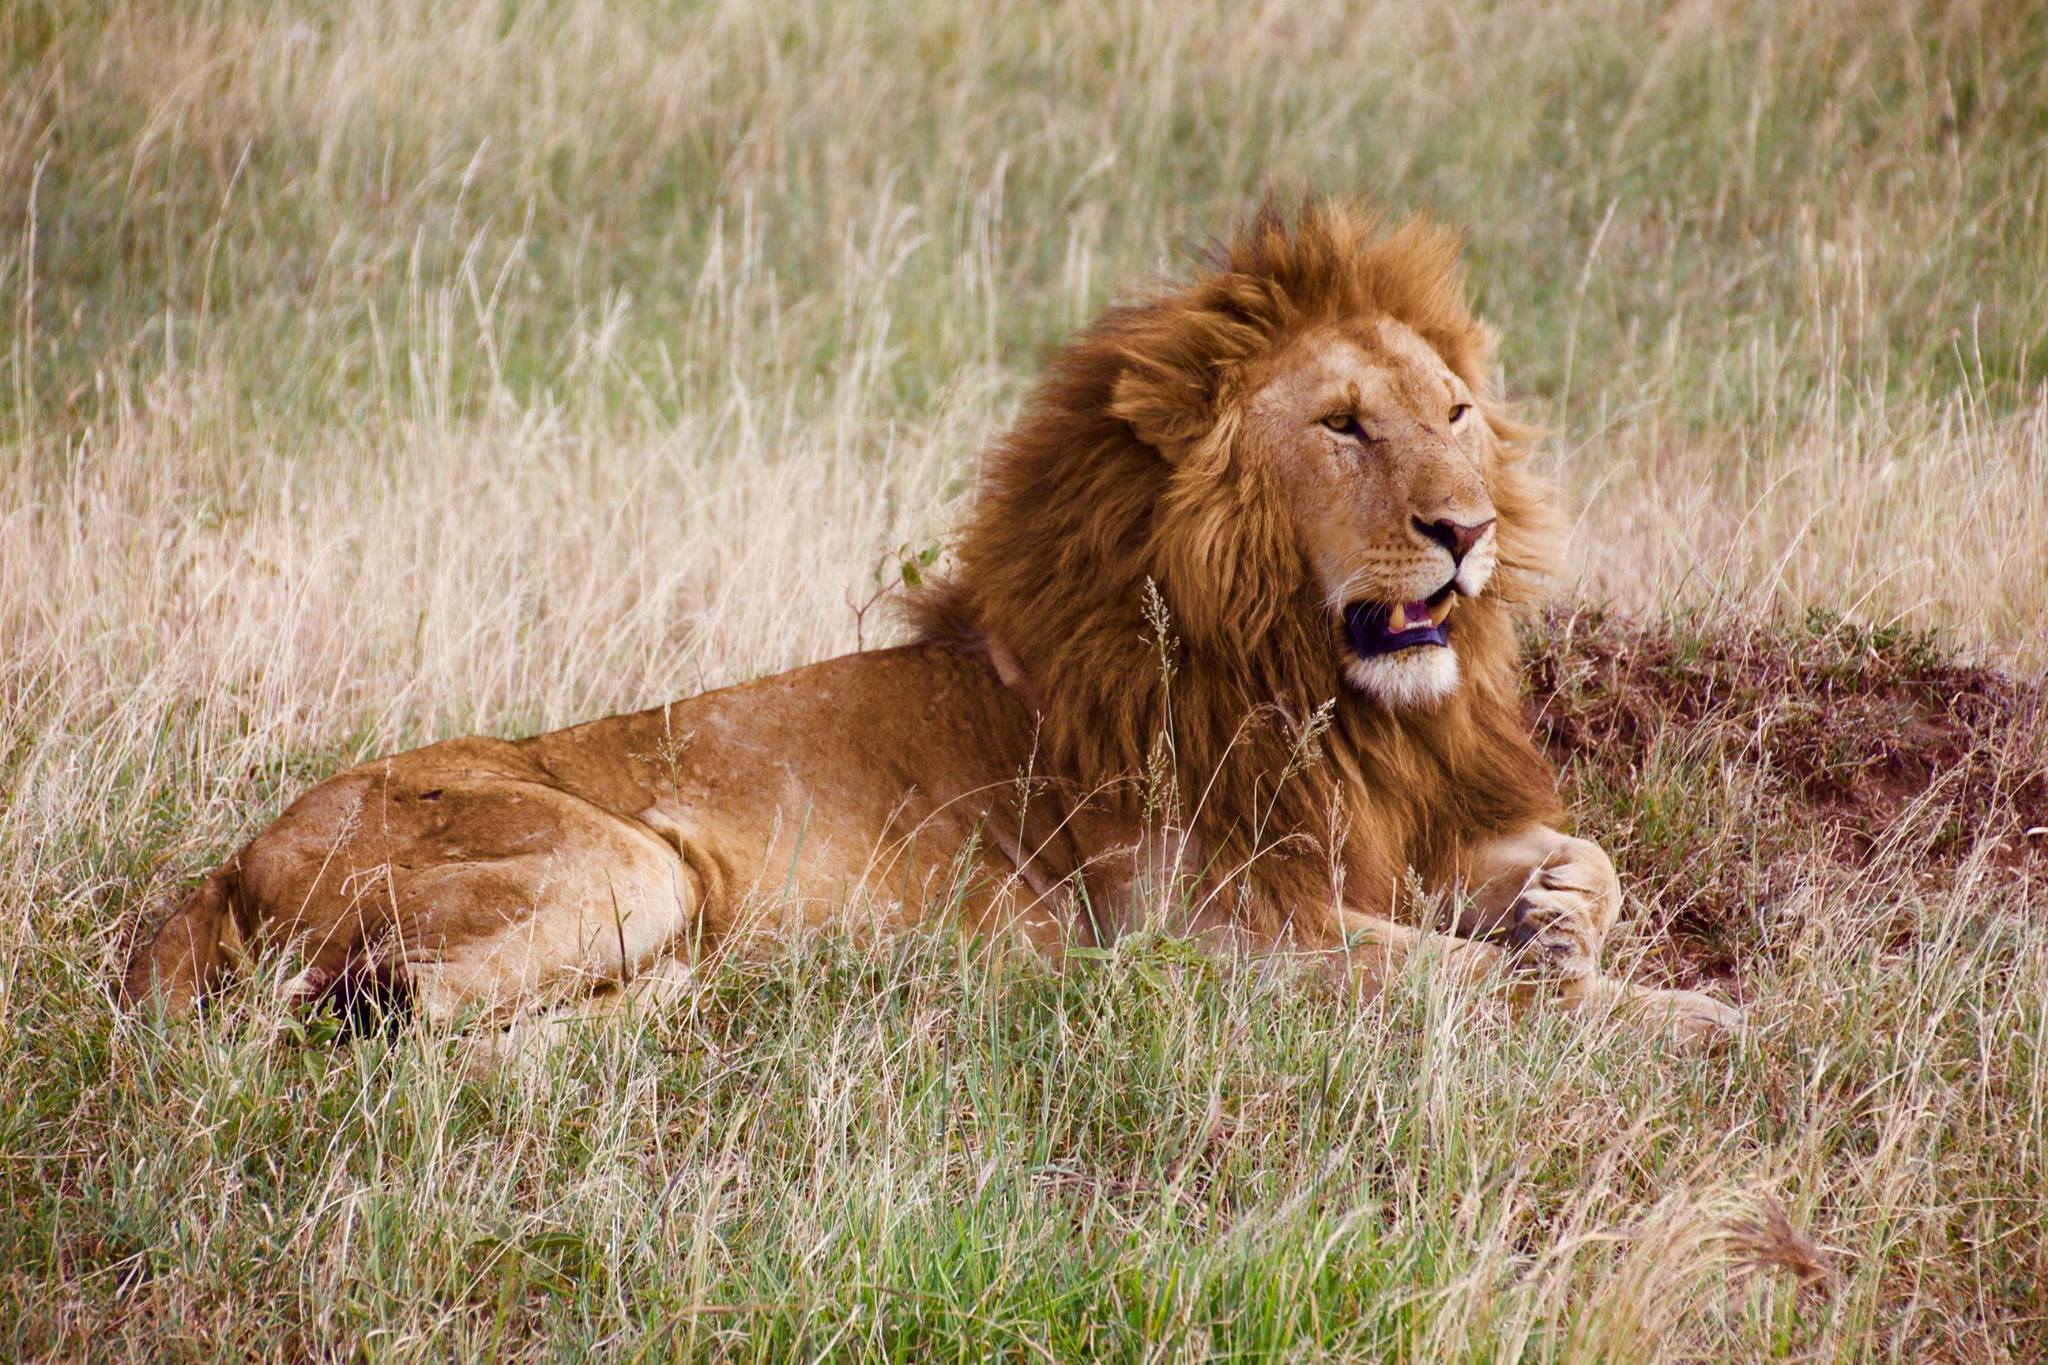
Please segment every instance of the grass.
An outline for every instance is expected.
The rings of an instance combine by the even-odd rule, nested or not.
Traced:
[[[0,9],[0,1342],[11,1357],[1253,1355],[1504,1359],[2038,1358],[2048,1347],[2048,973],[2042,672],[2048,650],[2048,20],[2034,4],[1653,5],[1626,0],[967,8],[572,0],[540,5],[23,2]],[[917,937],[874,954],[833,938],[713,971],[675,1013],[581,1036],[534,1074],[473,1077],[453,1043],[400,1029],[333,1046],[327,1022],[278,1018],[252,999],[163,1035],[116,1018],[105,987],[133,928],[310,780],[353,758],[469,729],[524,733],[840,652],[898,549],[943,542],[985,442],[1059,335],[1275,190],[1315,183],[1466,223],[1476,288],[1578,522],[1564,605],[1531,628],[1531,714],[1565,767],[1581,826],[1613,848],[1634,893],[1617,960],[1637,975],[1711,980],[1750,1009],[1749,1035],[1720,1054],[1672,1058],[1597,1020],[1513,1017],[1421,973],[1364,1010],[1146,938],[1063,974]]]

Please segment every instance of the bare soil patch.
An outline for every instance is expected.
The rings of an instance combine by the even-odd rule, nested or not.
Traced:
[[[1682,975],[1726,975],[1767,936],[1761,930],[1795,890],[1905,879],[1932,889],[1971,866],[2023,896],[2048,885],[2048,728],[2048,685],[1951,657],[1931,633],[1859,627],[1820,610],[1762,620],[1645,623],[1596,609],[1549,613],[1533,630],[1525,668],[1532,715],[1541,743],[1566,772],[1585,823],[1614,846],[1641,899],[1666,917]]]

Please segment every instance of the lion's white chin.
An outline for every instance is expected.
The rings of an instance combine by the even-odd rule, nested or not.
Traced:
[[[1455,691],[1461,679],[1457,655],[1451,647],[1423,646],[1369,658],[1352,657],[1344,667],[1345,680],[1355,689],[1375,699],[1391,709],[1426,709],[1434,706]]]

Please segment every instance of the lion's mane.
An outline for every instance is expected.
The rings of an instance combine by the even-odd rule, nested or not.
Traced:
[[[1325,943],[1337,936],[1336,902],[1385,914],[1402,896],[1406,869],[1435,876],[1461,840],[1555,815],[1554,779],[1531,741],[1519,697],[1513,610],[1531,600],[1553,561],[1558,529],[1544,486],[1522,466],[1529,433],[1504,410],[1491,383],[1491,334],[1468,312],[1454,232],[1417,218],[1386,231],[1374,213],[1343,202],[1312,201],[1290,219],[1267,208],[1180,282],[1107,312],[1057,352],[1012,429],[989,450],[953,568],[914,595],[908,609],[919,637],[972,648],[994,637],[1017,658],[1041,718],[1041,745],[1057,773],[1090,790],[1119,789],[1134,803],[1169,759],[1203,888],[1235,897],[1247,928]],[[1499,519],[1500,563],[1484,596],[1461,607],[1456,632],[1464,683],[1433,710],[1394,713],[1342,684],[1331,616],[1316,590],[1269,472],[1237,451],[1246,369],[1304,331],[1332,319],[1394,317],[1428,340],[1477,395],[1491,435],[1487,479]],[[1152,583],[1169,617],[1168,670],[1146,612]]]

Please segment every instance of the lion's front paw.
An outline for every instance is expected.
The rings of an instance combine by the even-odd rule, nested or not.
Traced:
[[[1710,1044],[1731,1036],[1740,1030],[1744,1019],[1740,1011],[1707,994],[1692,990],[1634,988],[1622,1006],[1628,1018],[1662,1032],[1682,1046],[1698,1046]]]
[[[1692,990],[1644,988],[1595,976],[1572,983],[1565,988],[1565,999],[1575,1007],[1602,1006],[1613,1008],[1633,1024],[1645,1025],[1683,1046],[1706,1045],[1731,1036],[1741,1030],[1744,1017],[1741,1011],[1708,994]]]
[[[1652,998],[1639,1007],[1647,1011],[1647,1016],[1667,1026],[1679,1041],[1687,1044],[1712,1042],[1739,1032],[1745,1018],[1740,1010],[1704,993],[1687,990],[1669,990],[1650,993]]]
[[[1536,871],[1525,889],[1510,906],[1504,922],[1504,942],[1519,968],[1567,978],[1594,975],[1607,926],[1600,893],[1569,882],[1567,868]]]
[[[1497,941],[1517,970],[1527,976],[1578,979],[1595,974],[1607,934],[1617,917],[1621,903],[1620,886],[1611,859],[1597,844],[1536,825],[1478,846],[1469,856],[1462,877],[1474,892],[1472,902],[1459,913],[1459,932]]]

